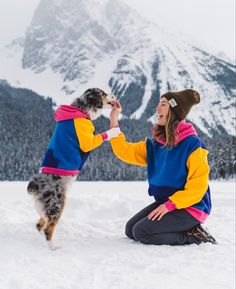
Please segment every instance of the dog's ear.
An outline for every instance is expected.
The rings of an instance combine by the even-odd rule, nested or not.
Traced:
[[[103,103],[102,98],[98,97],[91,96],[87,96],[86,99],[87,106],[90,108],[101,108],[103,107]]]
[[[86,103],[86,105],[90,108],[102,108],[103,106],[103,101],[102,97],[106,95],[107,94],[103,91],[99,89],[95,88],[91,89],[89,89],[85,91],[84,95],[84,99]]]
[[[83,99],[79,98],[76,98],[71,104],[71,106],[75,106],[73,107],[84,109],[85,108],[85,104]]]

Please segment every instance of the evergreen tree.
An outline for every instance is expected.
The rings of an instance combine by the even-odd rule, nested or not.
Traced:
[[[27,89],[18,89],[10,87],[6,82],[0,81],[0,104],[1,108],[0,113],[0,180],[12,180],[24,181],[28,180],[34,173],[38,172],[41,162],[50,139],[55,125],[54,118],[53,104],[51,98],[45,98]],[[102,146],[92,151],[78,179],[89,181],[101,180],[110,181],[145,180],[147,177],[146,172],[146,168],[127,164],[124,163],[115,157],[111,149],[109,142],[105,142]],[[228,179],[234,177],[236,172],[236,150],[235,148],[236,138],[231,136],[224,137],[224,143],[221,135],[215,135],[214,138],[210,138],[197,129],[200,136],[205,142],[209,151],[209,163],[211,168],[210,179]],[[151,137],[151,131],[152,127],[151,123],[143,120],[125,119],[120,121],[120,126],[125,134],[128,141],[133,142],[143,140],[147,137]],[[104,117],[101,117],[94,122],[96,133],[109,129],[109,120]]]

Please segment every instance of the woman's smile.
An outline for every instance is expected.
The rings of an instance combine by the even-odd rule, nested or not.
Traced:
[[[157,124],[163,126],[165,126],[167,121],[167,119],[169,112],[170,106],[168,101],[164,96],[160,101],[156,109],[157,115]]]

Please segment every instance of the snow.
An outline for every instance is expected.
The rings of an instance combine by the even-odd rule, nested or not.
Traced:
[[[213,211],[206,224],[211,233],[215,236],[219,244],[217,245],[208,244],[184,246],[160,246],[144,245],[130,240],[124,236],[124,226],[129,218],[153,200],[147,196],[147,182],[77,182],[72,186],[68,196],[66,208],[54,235],[54,242],[62,248],[52,252],[47,246],[45,239],[35,230],[35,223],[38,217],[31,198],[26,192],[27,182],[0,182],[0,189],[1,200],[0,205],[0,284],[2,289],[40,289],[44,288],[51,289],[91,289],[95,288],[106,289],[134,289],[150,289],[154,288],[169,289],[177,288],[186,289],[192,288],[225,289],[235,288],[234,277],[235,263],[235,182],[211,182],[211,189],[213,201]]]
[[[137,119],[141,118],[142,114],[144,113],[150,99],[152,94],[152,92],[154,88],[154,82],[152,76],[151,66],[149,62],[147,66],[146,64],[145,71],[147,73],[145,73],[147,80],[146,86],[145,87],[145,91],[142,99],[142,103],[140,107],[132,114],[130,118],[134,118]]]

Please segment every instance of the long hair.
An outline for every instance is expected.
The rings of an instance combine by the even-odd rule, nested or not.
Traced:
[[[176,129],[180,121],[177,118],[174,112],[170,109],[167,117],[167,121],[165,126],[161,126],[157,124],[154,126],[153,133],[153,142],[157,138],[161,140],[165,141],[165,146],[172,147],[176,145],[178,140],[178,137]]]

